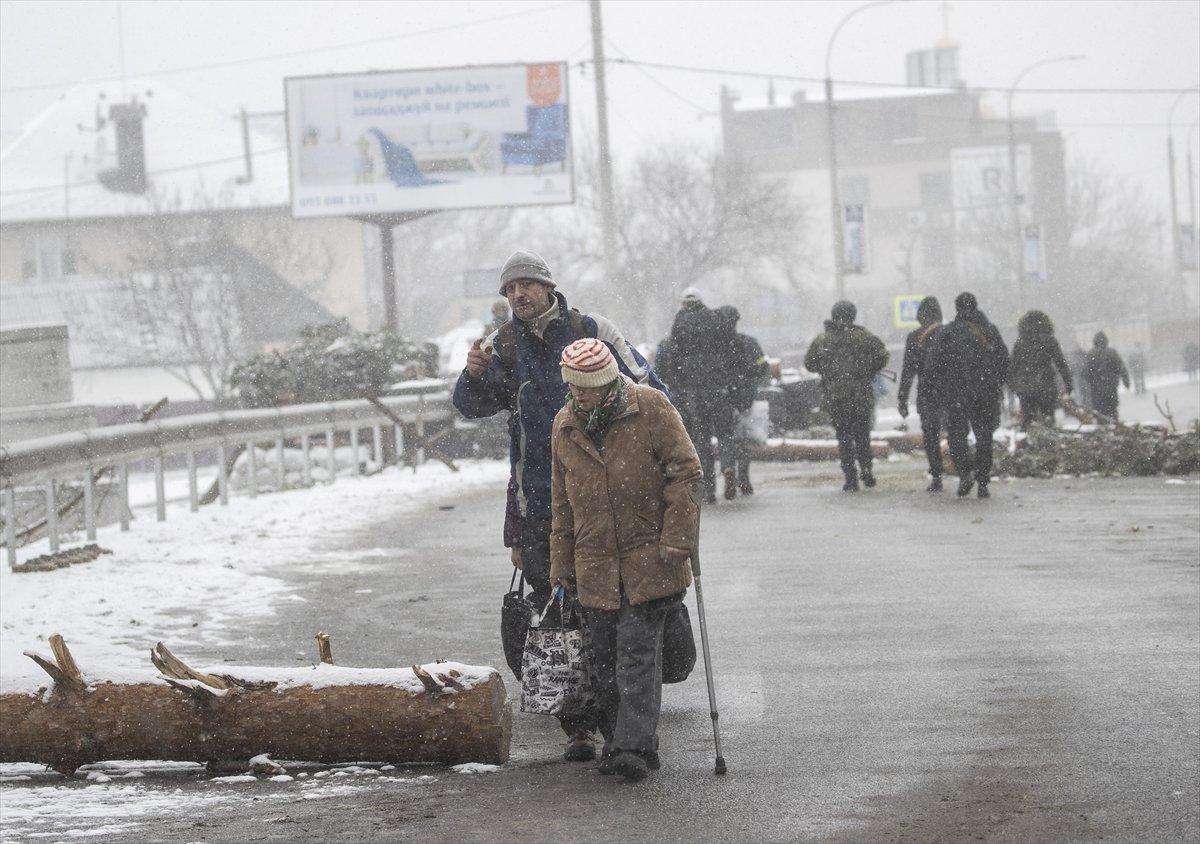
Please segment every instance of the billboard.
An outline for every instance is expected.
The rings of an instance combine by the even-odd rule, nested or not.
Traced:
[[[568,115],[567,70],[565,63],[500,65],[289,78],[285,80],[286,117],[293,216],[297,218],[395,213],[414,211],[569,203],[573,201],[573,174]]]
[[[922,295],[911,295],[907,294],[894,297],[894,323],[897,328],[914,328],[920,326],[917,314],[920,304],[926,296]]]

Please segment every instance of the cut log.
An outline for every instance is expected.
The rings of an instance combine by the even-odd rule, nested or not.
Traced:
[[[266,754],[273,758],[331,763],[364,760],[381,762],[457,764],[472,761],[502,765],[508,758],[511,735],[511,709],[501,675],[492,668],[438,662],[408,669],[359,669],[322,664],[306,669],[240,668],[192,669],[159,644],[153,658],[162,676],[147,675],[146,682],[102,682],[81,673],[60,641],[53,661],[30,654],[55,680],[50,692],[0,694],[0,762],[44,763],[67,775],[82,764],[115,759],[148,759],[218,763]]]

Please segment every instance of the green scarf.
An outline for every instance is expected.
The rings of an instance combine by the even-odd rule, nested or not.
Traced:
[[[571,404],[573,413],[580,419],[584,426],[584,430],[599,446],[599,441],[607,427],[616,416],[625,409],[626,404],[623,386],[621,379],[617,379],[610,386],[609,390],[591,411],[582,409],[568,391],[567,402]]]

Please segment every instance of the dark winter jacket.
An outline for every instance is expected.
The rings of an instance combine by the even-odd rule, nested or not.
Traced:
[[[1013,391],[1023,399],[1033,399],[1052,406],[1057,399],[1058,389],[1055,372],[1061,377],[1068,393],[1073,392],[1073,378],[1059,343],[1054,336],[1054,325],[1045,313],[1034,310],[1022,316],[1018,323],[1019,336],[1013,347],[1010,369],[1009,384]]]
[[[719,351],[727,382],[729,399],[735,411],[742,413],[749,409],[757,397],[759,387],[769,380],[769,365],[761,346],[755,338],[735,331],[741,314],[732,306],[721,306],[712,311],[717,318]]]
[[[902,368],[898,388],[898,404],[906,405],[914,378],[918,379],[917,390],[917,410],[919,415],[924,416],[929,412],[935,412],[938,405],[937,398],[926,376],[929,351],[942,327],[942,314],[937,298],[927,296],[918,306],[917,317],[920,327],[910,332],[906,339]]]
[[[700,461],[677,411],[660,392],[626,382],[625,408],[612,419],[603,435],[603,449],[598,448],[568,404],[559,411],[553,425],[553,526],[550,539],[551,579],[575,578],[579,601],[584,607],[617,610],[623,596],[633,605],[681,592],[691,584],[691,568],[687,560],[668,566],[659,555],[661,544],[692,552],[697,538],[701,473]]]
[[[873,378],[887,363],[889,355],[881,340],[861,326],[827,320],[824,331],[811,344],[803,361],[809,371],[820,374],[825,406],[830,413],[869,414],[874,405]]]
[[[1110,416],[1117,406],[1117,392],[1119,383],[1123,383],[1127,389],[1130,385],[1130,376],[1120,355],[1109,346],[1106,334],[1099,332],[1095,335],[1093,348],[1087,353],[1085,365],[1085,376],[1089,382],[1092,404],[1095,409]]]
[[[688,302],[676,314],[669,338],[661,344],[656,360],[656,371],[673,392],[685,393],[705,401],[711,401],[717,398],[725,399],[727,395],[727,381],[726,364],[717,338],[720,333],[719,321],[714,312],[699,302]]]
[[[516,331],[516,355],[512,368],[507,368],[494,350],[488,370],[480,379],[472,379],[464,369],[455,387],[452,403],[466,419],[488,417],[505,410],[512,412],[510,458],[518,508],[522,518],[550,519],[550,432],[554,417],[564,403],[567,391],[561,377],[560,359],[563,348],[575,340],[565,296],[555,291],[560,315],[550,322],[540,338],[520,319],[514,316],[512,322]],[[582,320],[586,335],[603,340],[613,353],[621,372],[640,382],[661,389],[665,389],[643,358],[609,320],[597,314],[585,314]],[[496,337],[495,332],[484,341],[483,346],[495,349]]]
[[[986,317],[983,312],[976,309],[958,313],[956,319],[944,326],[930,348],[928,366],[929,380],[944,407],[971,409],[993,401],[998,409],[1002,390],[1008,376],[1008,350],[998,330]]]

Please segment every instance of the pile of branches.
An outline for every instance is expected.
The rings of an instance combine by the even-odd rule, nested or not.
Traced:
[[[998,452],[995,470],[1001,476],[1046,478],[1059,475],[1139,476],[1178,475],[1200,472],[1200,422],[1194,422],[1188,431],[1176,433],[1163,428],[1118,425],[1086,431],[1067,431],[1033,424],[1013,453]]]
[[[235,366],[230,381],[247,407],[257,408],[373,397],[386,394],[395,382],[436,374],[436,346],[432,350],[385,331],[370,333],[357,332],[344,320],[302,329],[300,339],[288,348],[258,355]]]

